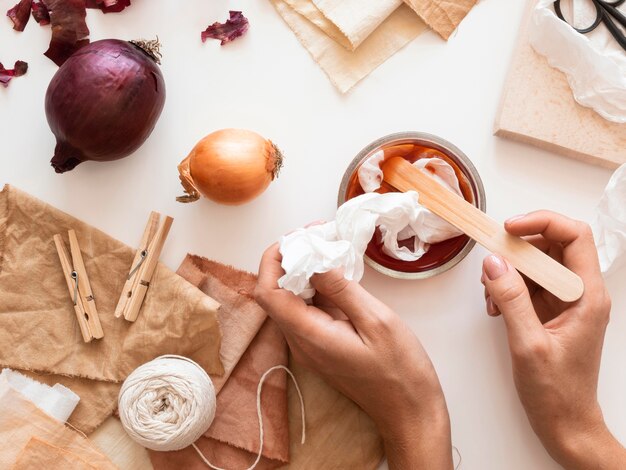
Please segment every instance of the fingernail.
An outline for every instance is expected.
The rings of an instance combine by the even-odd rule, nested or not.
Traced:
[[[485,273],[490,281],[496,280],[508,271],[508,267],[504,260],[498,255],[490,254],[485,260],[484,267]]]
[[[488,315],[492,316],[496,316],[497,314],[497,308],[492,299],[490,298],[492,297],[488,297],[486,303],[487,301],[487,311]]]
[[[510,224],[522,219],[525,218],[527,214],[519,214],[521,215],[517,215],[508,219],[507,219],[505,223]]]

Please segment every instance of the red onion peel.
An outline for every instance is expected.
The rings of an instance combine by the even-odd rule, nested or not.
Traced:
[[[31,8],[31,4],[32,0],[20,0],[16,5],[7,11],[7,16],[13,23],[13,29],[20,32],[24,30],[29,20],[30,16]]]
[[[245,34],[249,28],[249,22],[243,15],[241,11],[229,11],[229,18],[225,23],[216,22],[209,26],[206,30],[201,33],[202,42],[205,42],[207,38],[222,40],[220,41],[222,46]]]
[[[19,77],[27,73],[28,67],[28,63],[21,61],[16,61],[13,69],[5,69],[1,62],[0,65],[0,84],[7,87],[12,78]]]

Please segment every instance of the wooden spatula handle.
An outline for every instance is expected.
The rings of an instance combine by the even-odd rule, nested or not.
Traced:
[[[505,231],[502,225],[491,218],[461,197],[445,188],[401,157],[395,157],[386,161],[383,165],[384,180],[400,191],[404,192],[412,190],[418,192],[421,204],[463,232],[493,253],[503,256],[518,270],[563,301],[570,302],[578,300],[583,295],[584,285],[580,277],[523,239],[512,235]]]

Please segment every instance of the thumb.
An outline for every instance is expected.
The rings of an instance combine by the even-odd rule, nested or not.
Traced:
[[[502,314],[509,334],[509,341],[513,347],[512,341],[526,343],[526,339],[530,336],[546,333],[534,309],[528,289],[522,277],[512,265],[500,256],[492,254],[484,258],[483,267],[485,286],[491,298]]]
[[[345,279],[341,269],[335,269],[325,273],[316,275],[311,278],[311,282],[317,291],[325,297],[345,313],[359,333],[366,334],[376,329],[375,327],[392,316],[390,309],[366,290],[357,282]]]

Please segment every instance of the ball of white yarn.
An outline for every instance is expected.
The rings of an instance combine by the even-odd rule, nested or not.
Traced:
[[[159,451],[171,451],[183,449],[196,441],[210,426],[214,418],[216,409],[216,394],[210,377],[200,366],[190,359],[179,356],[169,355],[159,357],[141,366],[131,373],[122,385],[118,401],[119,413],[123,427],[132,439],[147,448]]]

